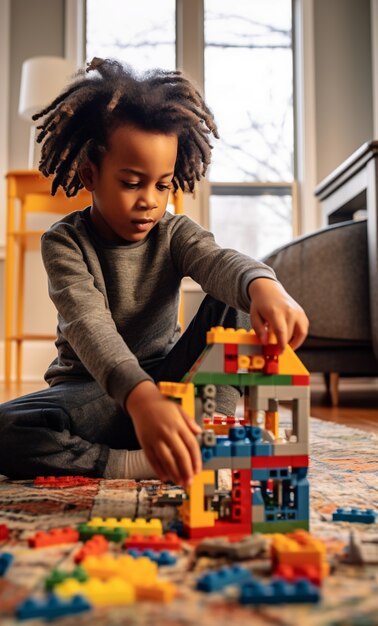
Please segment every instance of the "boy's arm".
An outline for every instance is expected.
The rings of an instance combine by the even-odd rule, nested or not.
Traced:
[[[263,342],[265,342],[268,329],[277,335],[279,348],[282,352],[288,342],[294,350],[302,343],[308,332],[308,320],[303,310],[277,280],[274,271],[267,265],[231,249],[224,249],[217,245],[212,234],[185,217],[176,220],[171,243],[173,257],[183,275],[188,275],[198,282],[206,293],[234,307],[250,313],[252,326]]]
[[[251,302],[250,309],[251,324],[263,344],[267,343],[269,330],[276,335],[279,349],[282,351],[288,343],[294,350],[300,346],[307,335],[309,323],[306,314],[300,305],[290,296],[279,282],[264,278],[259,278],[254,280],[249,284],[248,291]]]
[[[106,287],[99,284],[101,271],[96,278],[88,269],[88,262],[82,249],[72,235],[60,227],[49,231],[42,237],[42,256],[48,277],[49,294],[59,314],[59,325],[62,336],[73,350],[72,358],[82,363],[85,368],[101,386],[106,391],[123,406],[126,394],[142,380],[153,380],[140,366],[138,360],[119,333],[106,300]],[[122,385],[117,385],[112,382],[122,380]]]

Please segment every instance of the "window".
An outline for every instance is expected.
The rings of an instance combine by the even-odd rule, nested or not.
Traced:
[[[258,258],[292,238],[294,214],[293,207],[293,73],[291,0],[199,0],[185,6],[186,11],[204,11],[197,23],[202,24],[204,31],[202,56],[204,69],[204,90],[206,100],[215,115],[221,138],[214,142],[213,160],[209,173],[209,192],[208,213],[204,219],[222,246],[236,248],[245,253]],[[139,0],[135,2],[124,0],[108,0],[106,15],[101,0],[87,0],[87,58],[94,56],[112,56],[128,62],[139,70],[160,66],[170,70],[175,67],[176,32],[176,0]],[[191,24],[185,18],[177,32],[188,42],[192,40]]]
[[[159,67],[171,70],[176,68],[175,47],[175,0],[140,0],[136,1],[118,0],[107,0],[105,12],[103,0],[87,0],[86,39],[86,55],[88,60],[95,56],[116,58],[128,63],[140,72],[155,67]]]

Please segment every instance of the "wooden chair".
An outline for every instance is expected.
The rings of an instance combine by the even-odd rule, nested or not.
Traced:
[[[50,224],[61,216],[76,210],[80,210],[91,204],[91,194],[85,190],[81,190],[74,198],[67,198],[60,188],[54,197],[50,195],[51,179],[45,177],[37,171],[31,170],[17,170],[7,173],[7,215],[6,238],[5,283],[5,383],[9,385],[13,372],[12,367],[13,347],[16,343],[15,359],[16,363],[16,382],[21,383],[22,374],[23,341],[55,340],[57,336],[50,334],[32,334],[24,332],[25,290],[25,266],[27,250],[38,249],[41,236],[46,229],[33,229],[30,225],[30,219],[32,215],[43,214],[51,214]],[[180,192],[169,199],[176,213],[183,213],[183,196]],[[180,312],[180,321],[183,325],[183,308],[181,299]]]

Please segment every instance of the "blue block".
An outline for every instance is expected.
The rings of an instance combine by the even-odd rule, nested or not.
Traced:
[[[213,458],[215,448],[213,447],[201,447],[201,455],[203,464],[204,464],[208,461]]]
[[[353,508],[349,509],[341,508],[337,508],[335,512],[333,513],[332,518],[333,521],[345,521],[361,523],[373,523],[376,521],[377,513],[372,509],[365,509]]]
[[[244,567],[238,565],[234,565],[229,567],[224,567],[216,571],[207,572],[197,580],[196,589],[205,592],[213,592],[222,590],[226,586],[245,582],[251,578],[251,573]]]
[[[291,478],[291,472],[285,467],[281,468],[252,468],[252,479],[255,480],[266,481],[270,479],[277,480],[285,480]]]
[[[252,442],[256,442],[257,441],[262,440],[262,430],[260,427],[256,426],[247,426],[245,427],[246,435]]]
[[[83,595],[77,595],[68,599],[61,599],[57,594],[51,593],[45,598],[40,599],[30,598],[27,599],[17,607],[16,612],[17,618],[21,620],[39,618],[54,619],[66,615],[82,613],[91,609],[92,605]]]
[[[5,552],[4,553],[0,553],[0,576],[2,576],[5,574],[12,563],[14,559],[14,558],[13,554]]]
[[[246,431],[246,429],[242,426],[234,426],[229,428],[229,439],[234,442],[237,441],[243,440],[247,438]]]
[[[264,505],[265,507],[265,503],[260,488],[254,488],[252,495],[252,505]]]
[[[310,514],[309,499],[309,482],[307,478],[299,480],[295,490],[295,503],[297,510],[297,520],[305,520],[309,519]]]
[[[277,578],[271,583],[263,584],[255,579],[245,583],[241,587],[239,602],[243,604],[261,605],[265,604],[269,605],[303,603],[317,603],[320,599],[320,591],[315,585],[304,579],[299,580],[292,584],[287,582],[283,579]]]
[[[133,549],[128,549],[128,553],[135,558],[146,557],[150,559],[151,561],[156,562],[158,566],[167,565],[173,565],[177,563],[177,558],[171,553],[167,550],[157,551],[150,549],[143,550]]]
[[[216,443],[215,447],[211,448],[214,450],[214,456],[217,457],[231,457],[231,443],[228,437],[226,436],[217,436],[216,439]]]
[[[252,445],[252,455],[255,456],[272,456],[272,446],[273,445],[268,442],[259,441],[255,441]]]
[[[252,445],[249,439],[245,438],[245,439],[232,442],[231,447],[231,453],[233,457],[251,457],[252,453]]]
[[[266,481],[270,479],[270,470],[268,469],[252,468],[252,480],[261,481]]]
[[[289,521],[298,520],[298,516],[297,509],[293,507],[287,508],[289,507],[278,507],[270,506],[265,508],[265,522],[272,522]]]

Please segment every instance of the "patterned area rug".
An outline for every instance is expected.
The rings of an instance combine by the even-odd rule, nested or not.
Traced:
[[[202,571],[227,562],[206,558],[194,559],[192,542],[187,541],[175,567],[160,567],[159,576],[177,584],[178,595],[169,605],[148,602],[140,602],[129,607],[97,608],[89,613],[60,619],[58,623],[65,625],[115,626],[120,624],[142,626],[153,624],[196,626],[229,626],[230,620],[239,625],[320,626],[378,626],[378,566],[357,567],[345,564],[340,557],[352,526],[348,523],[333,523],[330,515],[337,506],[371,508],[378,510],[378,439],[376,435],[311,418],[311,462],[309,475],[311,488],[311,532],[326,541],[332,572],[323,585],[321,603],[311,606],[307,605],[252,608],[240,606],[235,600],[235,589],[229,588],[226,593],[206,594],[194,590],[195,582]],[[43,591],[43,582],[53,568],[72,569],[73,557],[79,547],[66,545],[35,550],[28,548],[27,540],[35,531],[85,522],[92,517],[160,517],[165,525],[177,517],[176,507],[166,504],[167,499],[180,493],[179,489],[161,485],[157,480],[143,482],[94,480],[85,485],[64,489],[51,489],[35,486],[32,481],[9,481],[4,479],[0,481],[0,524],[6,523],[11,530],[11,536],[6,542],[0,543],[0,551],[11,552],[16,559],[4,577],[0,577],[0,626],[9,626],[19,623],[14,617],[15,605],[30,594],[37,595]],[[362,535],[377,534],[378,525],[352,525]],[[245,566],[263,571],[269,569],[269,560],[259,561],[246,561]],[[121,550],[112,543],[114,552]],[[33,619],[32,624],[43,623]],[[163,503],[158,499],[165,495]]]

